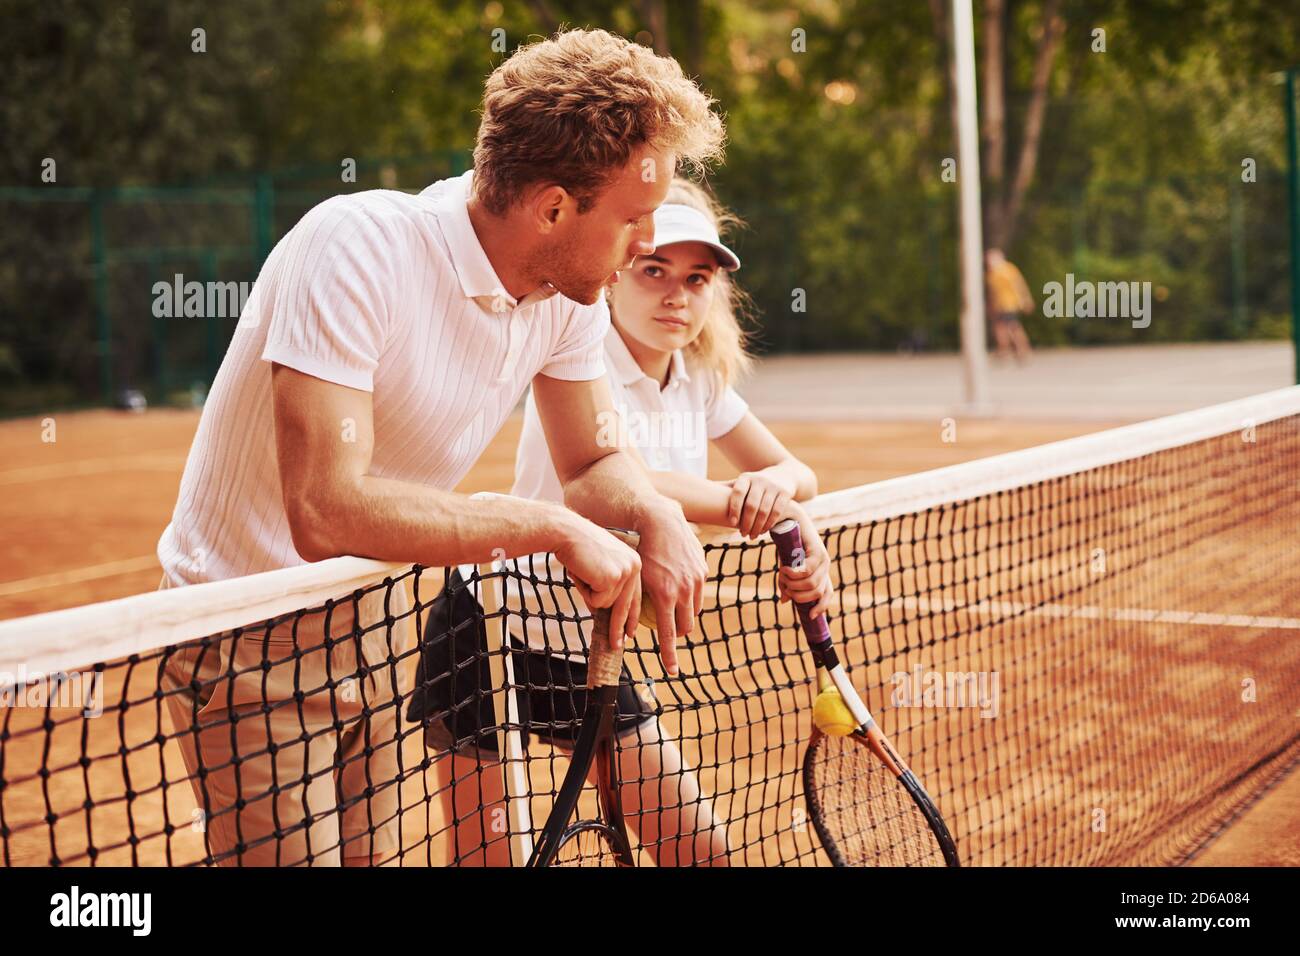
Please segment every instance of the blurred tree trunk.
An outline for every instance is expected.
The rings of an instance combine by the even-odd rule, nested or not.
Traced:
[[[1005,62],[1003,42],[1006,28],[1007,12],[1004,0],[985,0],[983,22],[983,83],[979,98],[983,114],[981,126],[985,149],[982,163],[985,246],[991,248],[1001,248],[1004,240],[1002,214],[1005,195],[1006,141]]]
[[[1013,240],[1026,193],[1033,181],[1050,90],[1049,87],[1053,63],[1060,40],[1064,32],[1064,21],[1059,15],[1060,0],[1044,0],[1040,35],[1037,40],[1029,102],[1022,132],[1021,146],[1015,178],[998,215],[1001,227],[1000,247],[1005,248]]]
[[[646,29],[652,36],[653,48],[658,55],[671,56],[671,48],[668,35],[667,16],[664,0],[640,0],[639,5],[642,19]]]
[[[1012,39],[1006,0],[983,0],[983,53],[979,95],[983,116],[981,135],[984,147],[982,165],[985,246],[1005,249],[1013,243],[1029,188],[1033,184],[1050,90],[1052,67],[1064,30],[1064,22],[1060,15],[1060,0],[1042,0],[1041,32],[1035,41],[1033,74],[1015,164],[1015,176],[1007,187],[1009,125],[1007,119],[1007,53]],[[956,93],[951,51],[952,38],[949,0],[929,0],[936,37],[947,64],[950,111],[954,141],[957,136]]]
[[[546,0],[530,0],[530,5],[536,18],[540,21],[548,35],[552,34],[558,29],[560,21],[551,10]]]
[[[947,76],[947,98],[954,151],[958,136],[959,119],[957,106],[955,62],[952,49],[952,36],[950,12],[950,0],[929,0],[936,39],[937,57],[937,69]]]
[[[679,7],[686,35],[686,46],[682,65],[688,76],[695,78],[702,76],[702,52],[703,30],[701,14],[700,0],[680,0]]]

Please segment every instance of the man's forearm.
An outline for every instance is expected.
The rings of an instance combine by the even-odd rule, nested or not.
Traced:
[[[628,452],[616,451],[601,457],[578,473],[564,484],[565,505],[594,522],[609,527],[621,527],[640,531],[644,522],[663,509],[681,507],[657,491],[646,469]]]
[[[495,557],[511,557],[558,548],[567,538],[567,527],[577,517],[555,504],[508,497],[476,499],[415,484],[364,475],[348,488],[322,489],[314,502],[301,503],[295,508],[294,541],[303,557],[311,561],[344,554],[440,567],[461,563],[483,563]]]

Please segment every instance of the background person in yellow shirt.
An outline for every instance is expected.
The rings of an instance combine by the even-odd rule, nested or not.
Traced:
[[[988,311],[991,316],[997,357],[1004,358],[1012,352],[1021,364],[1028,360],[1031,348],[1027,335],[1019,319],[1019,314],[1032,312],[1036,304],[1019,269],[1007,259],[1001,249],[991,248],[985,252],[986,272],[985,276]]]

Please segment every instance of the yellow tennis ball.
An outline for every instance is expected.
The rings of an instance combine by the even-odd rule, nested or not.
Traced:
[[[837,689],[829,687],[818,693],[814,701],[813,714],[814,723],[823,733],[832,736],[845,736],[851,734],[856,728],[856,722]]]

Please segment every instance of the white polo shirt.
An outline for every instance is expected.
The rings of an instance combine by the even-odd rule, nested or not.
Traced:
[[[605,336],[605,358],[613,401],[627,429],[627,436],[653,471],[675,471],[707,479],[708,443],[727,434],[739,424],[749,410],[744,400],[708,369],[689,369],[682,353],[676,350],[671,357],[667,384],[663,386],[642,371],[612,324]],[[515,466],[515,481],[511,493],[517,496],[562,502],[563,496],[531,391],[527,399]],[[546,648],[577,660],[583,660],[589,625],[581,635],[576,624],[549,622],[507,616],[512,634],[537,649]],[[508,607],[574,618],[588,615],[585,605],[573,589],[521,586],[512,578],[507,578],[506,599]],[[519,559],[515,567],[521,572],[562,581],[564,570],[555,562],[546,563],[542,554]]]
[[[680,350],[672,353],[667,384],[662,387],[643,372],[627,348],[618,330],[611,325],[604,338],[604,350],[612,399],[627,428],[628,437],[652,470],[681,472],[707,478],[708,442],[726,434],[739,424],[749,408],[735,390],[722,384],[716,374],[698,369],[692,374]],[[535,403],[530,390],[515,463],[515,479],[511,494],[523,497],[561,502],[564,496],[551,458]]]
[[[216,580],[305,563],[293,546],[282,498],[276,456],[271,385],[272,362],[330,382],[373,393],[374,454],[370,474],[450,490],[463,478],[538,372],[564,380],[592,380],[604,374],[602,343],[610,321],[604,301],[583,307],[546,285],[517,301],[506,294],[473,229],[466,209],[472,173],[436,183],[417,196],[381,190],[336,197],[315,207],[275,246],[258,277],[211,390],[186,465],[173,517],[158,543],[158,556],[173,585]]]

